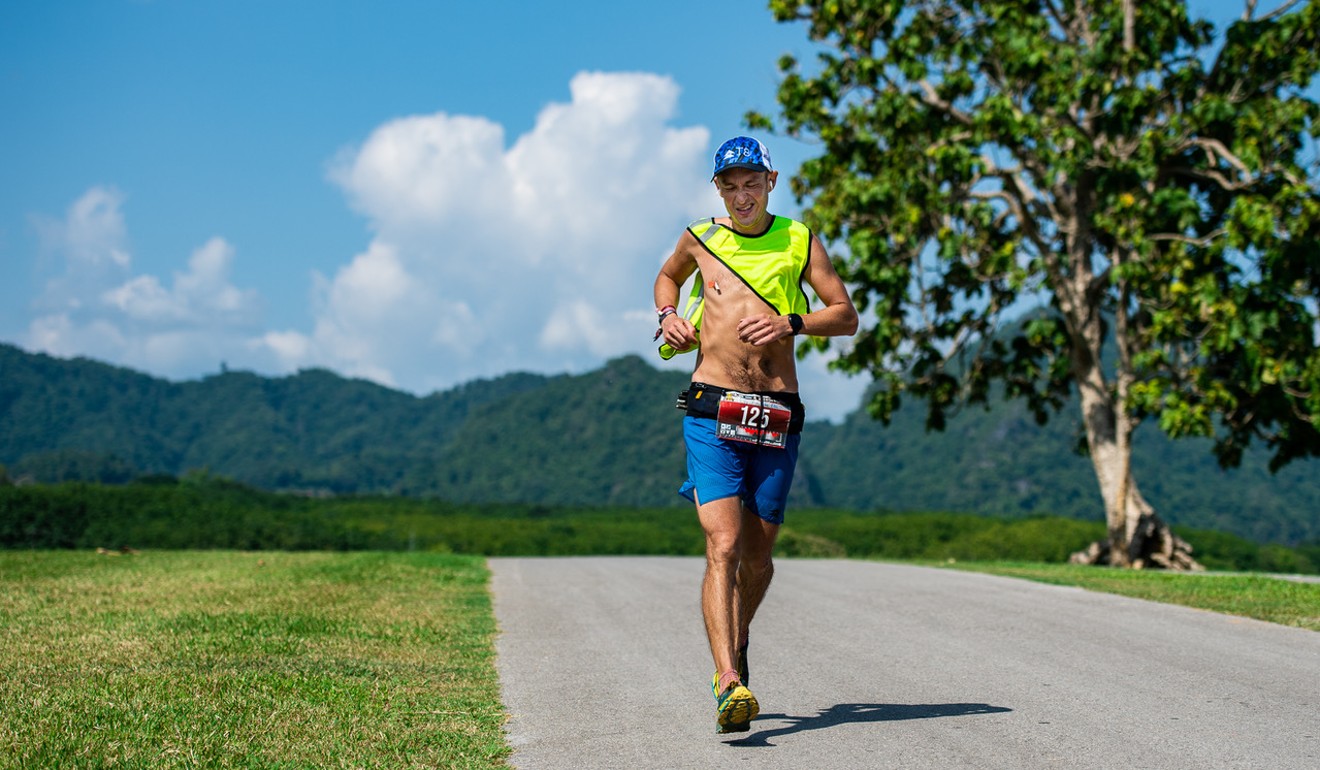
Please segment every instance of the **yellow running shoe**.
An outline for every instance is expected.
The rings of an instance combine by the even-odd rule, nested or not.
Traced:
[[[712,691],[717,701],[717,733],[749,732],[751,722],[759,713],[759,705],[755,697],[747,687],[735,680],[727,686],[723,693],[718,692],[719,675],[717,672],[712,681]]]

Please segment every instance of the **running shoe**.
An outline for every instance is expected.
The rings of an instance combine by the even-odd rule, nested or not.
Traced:
[[[759,705],[754,695],[741,682],[733,681],[722,693],[718,692],[719,673],[712,680],[712,691],[717,701],[717,733],[749,732],[751,722],[759,713]]]

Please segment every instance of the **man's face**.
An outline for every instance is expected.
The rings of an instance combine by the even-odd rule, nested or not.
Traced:
[[[715,178],[715,183],[736,231],[757,233],[765,227],[767,217],[768,197],[777,177],[777,172],[754,171],[750,169],[736,168],[725,171]]]

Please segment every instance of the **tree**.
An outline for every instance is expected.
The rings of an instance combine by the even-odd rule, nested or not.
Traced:
[[[1217,44],[1213,24],[1190,18],[1183,0],[771,0],[779,21],[804,20],[821,54],[809,73],[791,56],[780,61],[779,120],[751,113],[748,125],[819,142],[819,154],[805,161],[791,183],[809,224],[827,241],[845,245],[837,265],[870,323],[832,365],[876,379],[869,412],[887,422],[905,392],[928,401],[927,428],[942,429],[949,414],[967,404],[985,404],[996,382],[1010,398],[1024,398],[1042,424],[1076,392],[1085,438],[1105,507],[1109,539],[1092,547],[1091,560],[1133,566],[1197,566],[1139,490],[1131,460],[1133,430],[1152,421],[1171,436],[1210,436],[1220,464],[1233,467],[1253,439],[1270,449],[1272,470],[1294,459],[1320,454],[1320,353],[1320,197],[1317,193],[1317,103],[1305,94],[1320,62],[1320,0],[1289,2],[1261,15],[1252,0]]]

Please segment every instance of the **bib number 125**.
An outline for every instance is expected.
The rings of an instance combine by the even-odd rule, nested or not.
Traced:
[[[773,398],[752,394],[728,392],[720,400],[717,421],[718,438],[778,448],[785,447],[787,432],[791,418],[791,409]]]

